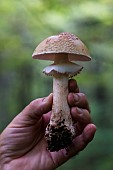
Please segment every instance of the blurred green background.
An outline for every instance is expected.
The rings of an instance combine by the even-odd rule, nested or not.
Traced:
[[[33,60],[31,56],[38,43],[49,36],[64,32],[70,32],[76,35],[85,43],[89,50],[93,61],[80,64],[84,66],[84,70],[76,77],[74,77],[77,81],[81,91],[87,95],[92,113],[93,122],[97,125],[97,132],[93,142],[89,144],[85,151],[84,151],[57,169],[61,170],[113,170],[113,87],[113,14],[113,0],[37,0],[0,0],[0,131],[2,131],[13,118],[17,114],[31,101],[36,98],[48,95],[52,90],[52,78],[47,76],[43,75],[42,71],[45,66],[50,64],[52,62],[46,61]]]

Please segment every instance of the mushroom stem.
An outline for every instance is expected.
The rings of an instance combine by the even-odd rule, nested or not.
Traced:
[[[66,148],[71,144],[73,139],[75,135],[75,130],[73,126],[73,124],[70,113],[70,109],[67,101],[68,89],[68,74],[64,74],[56,73],[53,78],[53,101],[52,112],[50,122],[47,128],[46,129],[46,135],[45,135],[48,142],[48,149],[51,151],[57,151],[61,149]]]
[[[71,117],[70,114],[70,109],[67,101],[68,89],[68,76],[67,74],[63,75],[65,74],[56,74],[53,78],[53,101],[52,112],[51,119],[50,123],[55,124],[57,124],[58,121],[63,121],[61,120],[65,119],[65,123],[68,127],[70,124]]]
[[[60,54],[55,54],[55,56],[54,63],[57,64],[65,63],[69,61],[68,56],[68,54],[64,53],[58,53]]]

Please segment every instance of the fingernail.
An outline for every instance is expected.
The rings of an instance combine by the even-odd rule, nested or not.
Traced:
[[[49,96],[45,97],[43,100],[43,102],[48,102],[49,99],[50,101],[50,97],[51,99],[53,94],[51,93],[50,92]]]
[[[83,110],[82,109],[77,107],[76,109],[79,114],[82,114]]]
[[[74,99],[76,103],[79,99],[79,96],[76,94],[74,94]]]

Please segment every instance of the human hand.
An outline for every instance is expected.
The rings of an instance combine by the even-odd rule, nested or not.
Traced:
[[[72,118],[77,130],[77,135],[73,141],[72,145],[68,147],[68,154],[66,154],[65,148],[57,152],[49,152],[47,149],[47,143],[44,136],[46,127],[49,122],[51,113],[52,103],[52,94],[45,98],[36,99],[29,104],[21,113],[17,115],[11,123],[5,129],[0,136],[0,165],[2,170],[16,170],[20,169],[29,170],[53,170],[62,164],[82,150],[86,147],[89,142],[93,139],[96,129],[95,125],[91,123],[90,112],[87,100],[85,95],[79,92],[78,87],[75,80],[69,80],[69,89],[68,102],[70,106]]]

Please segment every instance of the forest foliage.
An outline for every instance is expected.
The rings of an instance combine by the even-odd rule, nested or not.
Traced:
[[[2,131],[13,118],[16,115],[31,101],[36,98],[48,95],[52,90],[52,77],[48,77],[43,74],[42,71],[45,66],[50,64],[51,62],[47,61],[35,60],[32,59],[32,54],[35,48],[41,41],[49,36],[58,34],[62,32],[70,32],[77,35],[86,45],[89,50],[93,61],[85,63],[79,63],[85,67],[79,76],[74,77],[77,81],[81,91],[86,94],[90,105],[93,122],[97,125],[97,133],[92,143],[88,145],[87,149],[57,169],[60,170],[75,170],[73,169],[82,170],[109,170],[113,169],[113,0],[80,0],[82,1],[74,0],[30,0],[1,0],[0,3],[0,131]]]

